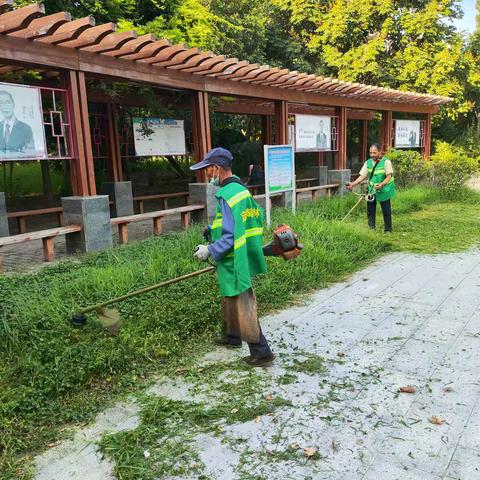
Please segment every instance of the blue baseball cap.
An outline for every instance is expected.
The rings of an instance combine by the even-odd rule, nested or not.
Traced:
[[[231,152],[226,149],[221,147],[217,147],[209,151],[205,156],[203,160],[191,166],[189,170],[199,170],[211,165],[215,165],[226,168],[231,167],[233,159]]]

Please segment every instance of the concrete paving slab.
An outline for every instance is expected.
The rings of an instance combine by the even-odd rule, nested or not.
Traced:
[[[432,480],[447,479],[476,480],[480,442],[480,316],[477,312],[480,301],[480,256],[474,250],[457,254],[435,255],[394,254],[383,258],[345,281],[318,292],[297,306],[262,319],[262,326],[277,355],[276,365],[261,372],[264,388],[291,403],[253,421],[225,425],[217,435],[200,433],[193,440],[207,479],[241,480],[248,478],[332,480]],[[182,378],[159,380],[146,394],[181,400],[185,398],[215,404],[219,398],[217,392],[201,388],[195,397],[190,394],[190,385]],[[107,459],[97,463],[94,444],[106,429],[89,427],[87,456],[82,460],[84,480],[111,479],[113,465]],[[231,373],[227,366],[246,353],[245,347],[239,351],[216,349],[205,356],[198,364],[226,362],[226,372],[217,380],[228,383]],[[75,480],[80,477],[63,475],[61,465],[36,480]],[[318,370],[292,369],[292,364],[314,357],[320,362]],[[64,454],[64,471],[69,471],[73,447],[66,441],[62,446]],[[311,460],[302,453],[305,447],[315,448],[318,456]],[[399,387],[413,384],[415,394],[399,393]],[[434,415],[446,422],[436,426],[428,420]],[[197,478],[184,474],[183,479]]]

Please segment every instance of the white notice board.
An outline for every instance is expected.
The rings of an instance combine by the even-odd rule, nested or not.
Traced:
[[[295,115],[295,151],[300,152],[328,151],[332,149],[332,130],[331,128],[332,118],[328,116],[308,115]]]
[[[296,194],[295,190],[296,186],[295,177],[295,158],[293,145],[264,145],[265,173],[265,201],[266,219],[267,225],[270,225],[270,194],[277,192],[292,192],[292,210],[295,211],[296,207]]]
[[[172,155],[182,155],[186,154],[186,148],[184,120],[163,119],[152,117],[145,117],[143,118],[137,117],[133,119],[133,127],[135,151],[137,156]]]
[[[414,120],[395,120],[395,135],[394,148],[416,148],[420,147],[420,121]]]

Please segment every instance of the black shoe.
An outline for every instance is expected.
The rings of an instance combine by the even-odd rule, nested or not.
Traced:
[[[264,357],[259,357],[261,358],[249,356],[243,358],[243,361],[249,365],[249,366],[256,367],[265,367],[270,366],[273,362],[275,358],[275,356],[272,352],[271,354]]]
[[[223,347],[235,349],[236,348],[240,348],[242,347],[242,343],[233,343],[229,342],[227,338],[223,337],[219,337],[214,339],[214,343],[219,346],[223,346]]]

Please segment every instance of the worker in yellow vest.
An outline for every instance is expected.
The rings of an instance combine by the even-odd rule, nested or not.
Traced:
[[[196,170],[209,167],[211,174],[220,187],[216,195],[217,202],[215,219],[209,228],[212,242],[208,245],[197,245],[194,255],[199,261],[206,261],[211,257],[216,261],[218,282],[221,295],[223,334],[217,343],[229,347],[241,347],[243,340],[248,343],[250,355],[243,360],[251,366],[260,367],[271,365],[274,357],[260,327],[257,316],[257,303],[252,288],[251,277],[267,271],[262,245],[264,217],[262,208],[256,203],[249,191],[237,176],[233,175],[231,168],[233,157],[229,150],[219,147],[208,152],[204,159],[190,168]]]
[[[377,201],[380,203],[384,220],[384,231],[388,233],[392,231],[392,220],[391,199],[396,195],[392,163],[387,157],[383,155],[381,147],[375,143],[370,146],[370,157],[363,165],[358,178],[354,182],[350,182],[345,186],[350,190],[368,178],[367,190],[368,194],[367,209],[368,224],[370,228],[376,229],[376,211]]]

